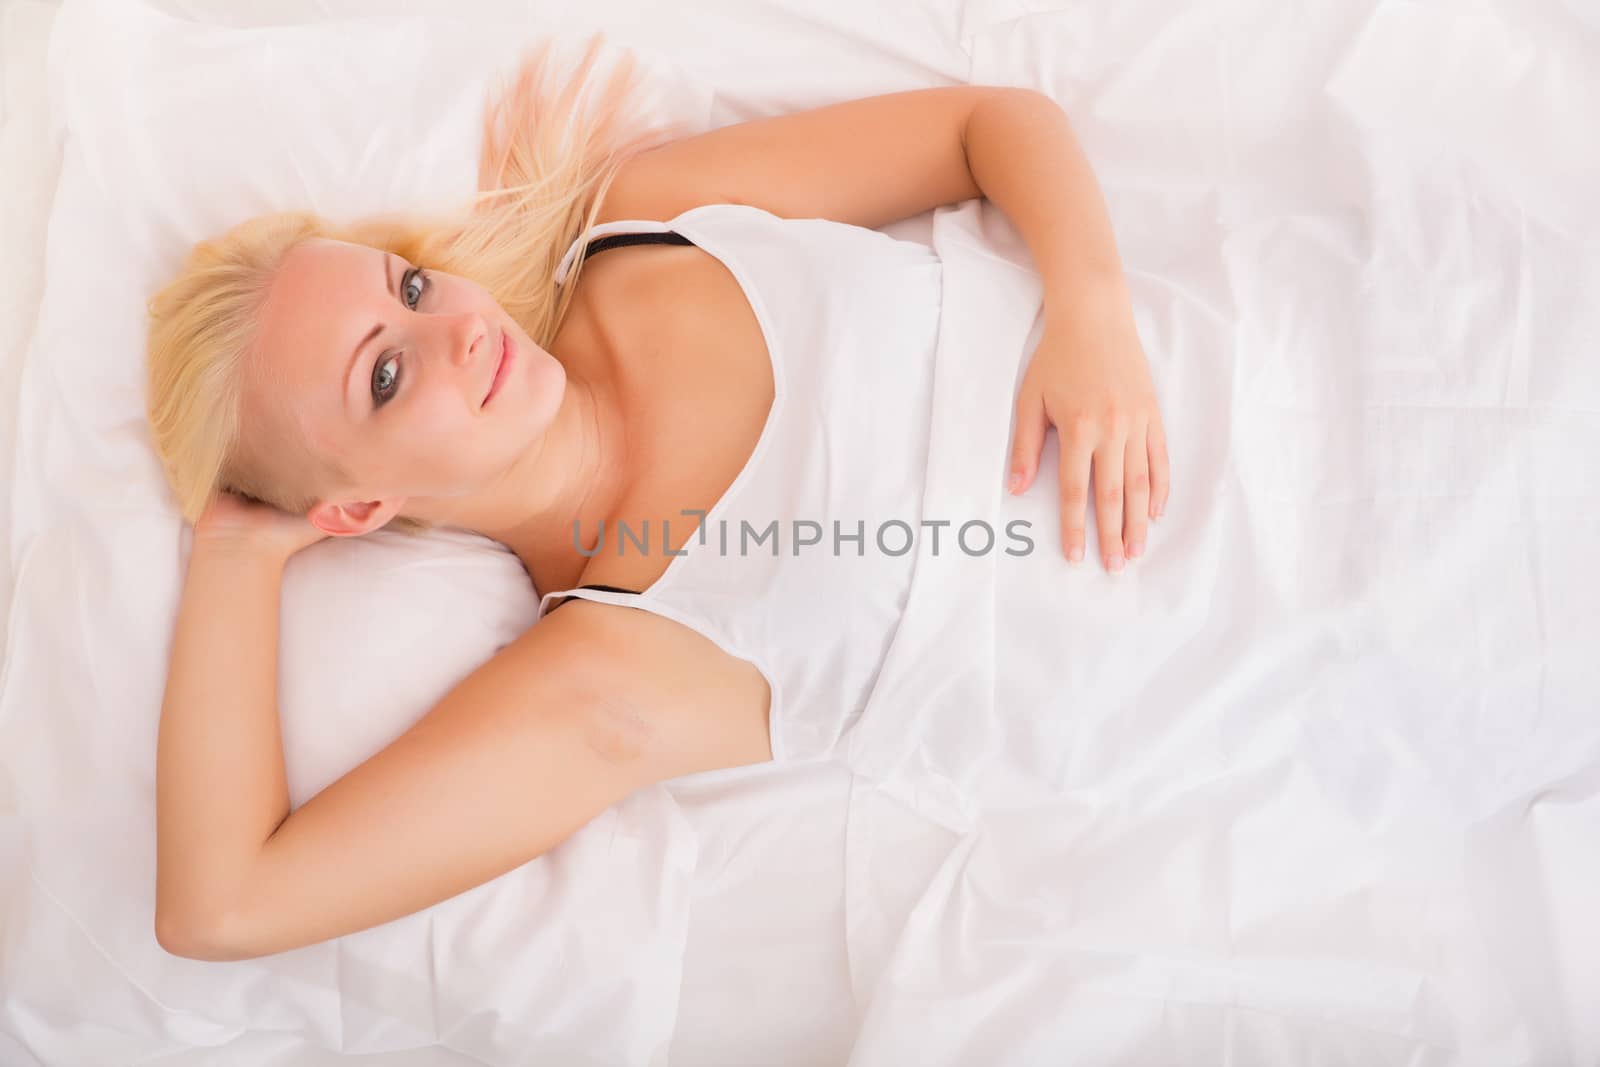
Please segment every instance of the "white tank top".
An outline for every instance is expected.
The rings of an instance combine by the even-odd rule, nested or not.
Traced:
[[[939,346],[945,263],[929,246],[828,219],[784,219],[754,207],[730,204],[697,206],[668,222],[619,220],[590,228],[573,243],[556,274],[562,284],[582,244],[612,233],[678,233],[717,259],[733,274],[754,312],[766,341],[774,382],[774,402],[751,457],[703,520],[690,513],[681,520],[700,529],[654,584],[636,594],[588,588],[543,592],[538,610],[541,619],[561,597],[638,607],[680,622],[765,674],[771,689],[770,740],[775,761],[841,758],[860,773],[899,783],[895,792],[951,826],[967,823],[959,776],[931,766],[915,738],[931,726],[915,721],[941,665],[924,659],[966,638],[988,639],[997,551],[981,559],[953,550],[957,525],[975,517],[998,522],[1016,367],[973,344]],[[1017,304],[1014,270],[987,308],[1027,331],[1035,309]],[[956,686],[988,702],[984,670],[956,672]],[[892,656],[897,639],[906,639],[909,607],[919,602],[926,617],[909,627],[912,646]],[[899,708],[873,730],[860,729],[879,701]],[[963,410],[982,411],[985,440],[971,440]],[[665,551],[660,529],[649,530],[648,551]],[[991,306],[1001,290],[1011,293],[1007,308]],[[611,532],[603,539],[604,552],[622,542]],[[950,521],[946,528],[922,527],[922,519]]]

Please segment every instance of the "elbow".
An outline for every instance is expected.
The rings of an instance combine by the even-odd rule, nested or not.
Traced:
[[[226,924],[218,919],[189,914],[169,908],[164,909],[157,907],[154,923],[155,938],[162,949],[172,955],[190,959],[214,962],[230,962],[253,958],[253,954],[245,950],[226,935]]]

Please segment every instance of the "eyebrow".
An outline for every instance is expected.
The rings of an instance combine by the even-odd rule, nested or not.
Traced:
[[[349,411],[349,381],[364,349],[384,328],[380,322],[367,333],[355,348],[343,379],[343,392],[345,400],[345,407],[348,414],[355,414]],[[382,256],[381,263],[383,269],[385,289],[398,300],[390,264],[394,257],[392,253],[384,252]]]

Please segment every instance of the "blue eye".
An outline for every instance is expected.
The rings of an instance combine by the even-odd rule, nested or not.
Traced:
[[[407,271],[402,281],[401,290],[402,299],[408,308],[415,309],[423,294],[429,286],[430,280],[425,271],[416,268]],[[415,297],[409,300],[405,299],[412,291],[413,282],[417,287]]]
[[[373,368],[372,391],[375,408],[380,407],[393,397],[398,377],[399,356],[397,355],[379,357]],[[410,268],[403,274],[400,292],[402,302],[410,309],[414,310],[431,283],[427,273],[419,268]],[[393,372],[385,372],[392,365],[396,368]]]
[[[372,383],[372,394],[375,402],[373,407],[380,407],[392,398],[398,378],[398,355],[381,355],[374,365]],[[391,372],[385,373],[386,368],[392,367],[397,368]]]

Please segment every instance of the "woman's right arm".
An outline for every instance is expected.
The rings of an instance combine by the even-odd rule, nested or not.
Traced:
[[[637,788],[680,775],[748,762],[750,737],[735,736],[729,722],[749,722],[751,699],[769,697],[747,678],[732,686],[720,652],[702,637],[648,613],[574,603],[535,625],[453,689],[406,734],[289,814],[276,702],[277,634],[282,554],[233,541],[196,539],[180,606],[158,744],[157,938],[169,952],[200,959],[231,960],[280,952],[391,921],[472,888],[541,855]]]
[[[214,911],[243,890],[243,880],[261,847],[288,815],[289,806],[276,700],[277,649],[280,581],[287,555],[243,538],[210,536],[198,531],[191,547],[174,633],[160,718],[157,755],[157,844],[156,937],[171,953],[207,958],[201,930],[216,925]]]

